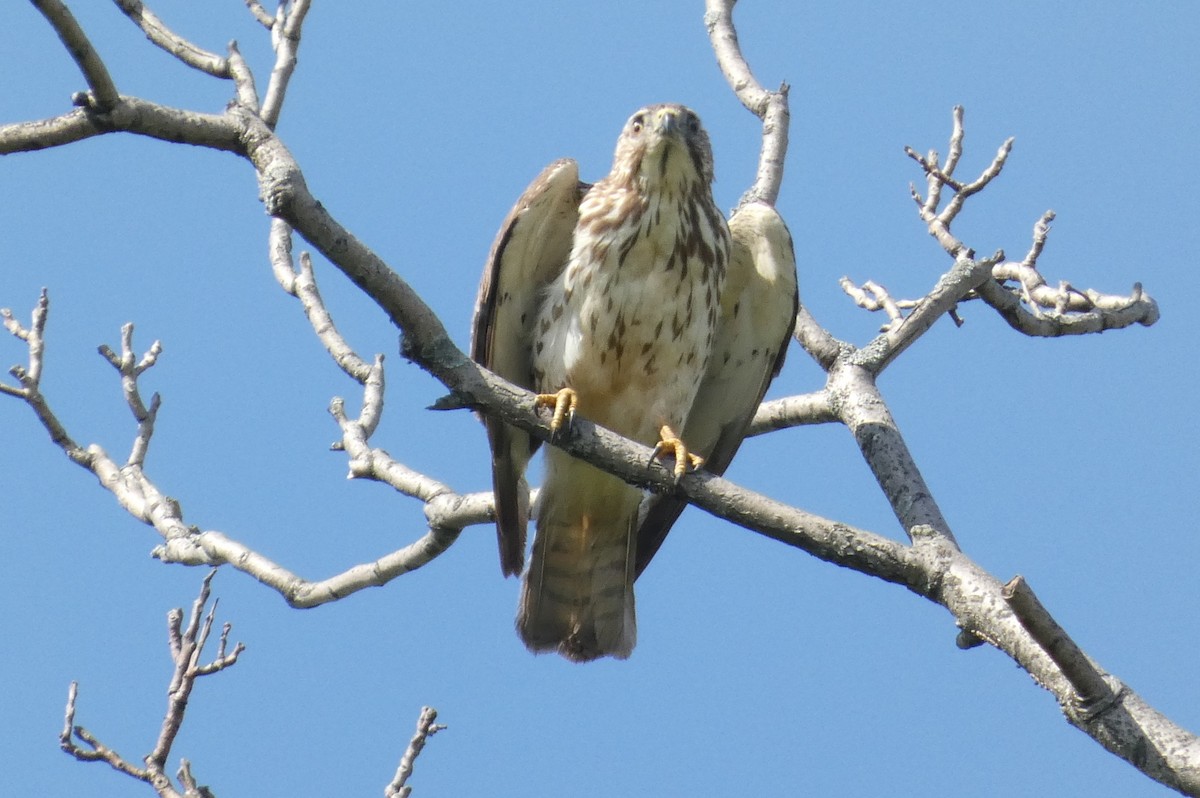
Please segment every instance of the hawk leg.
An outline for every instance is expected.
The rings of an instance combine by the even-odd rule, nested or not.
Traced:
[[[690,452],[685,444],[669,425],[663,425],[660,430],[660,441],[655,445],[652,457],[662,458],[668,451],[673,455],[675,461],[673,471],[676,482],[690,471],[698,469],[704,462],[703,458]]]
[[[572,388],[562,388],[558,392],[549,394],[538,394],[535,398],[535,409],[541,407],[548,407],[553,409],[550,427],[552,437],[557,437],[562,430],[565,422],[567,430],[572,426],[578,402],[578,394]]]

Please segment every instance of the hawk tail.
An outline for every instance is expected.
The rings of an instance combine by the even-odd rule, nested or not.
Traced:
[[[574,661],[583,662],[606,656],[627,659],[637,641],[633,586],[634,567],[633,532],[641,491],[558,450],[548,452],[546,473],[540,499],[536,534],[529,568],[525,575],[516,626],[527,648],[536,653],[553,650]]]

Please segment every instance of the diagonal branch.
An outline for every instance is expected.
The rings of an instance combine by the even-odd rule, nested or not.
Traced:
[[[266,10],[258,0],[245,0],[245,4],[250,12],[261,25],[270,31],[275,23],[275,17]]]
[[[93,110],[103,113],[112,109],[118,101],[118,91],[105,65],[71,12],[61,0],[30,0],[48,21],[80,69],[90,88],[90,96],[76,98],[76,105],[87,105]]]
[[[121,11],[143,30],[149,40],[156,46],[172,55],[188,66],[218,78],[231,78],[231,70],[229,60],[212,52],[203,49],[174,32],[140,0],[113,0]]]

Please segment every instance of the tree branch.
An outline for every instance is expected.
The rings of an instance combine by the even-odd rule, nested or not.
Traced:
[[[445,730],[447,726],[435,723],[437,711],[431,707],[423,707],[418,720],[416,731],[403,755],[395,776],[385,789],[385,798],[408,798],[411,794],[412,788],[405,785],[412,774],[416,758],[422,751],[428,739],[438,732]]]
[[[749,202],[760,201],[774,207],[781,187],[787,150],[790,121],[788,102],[788,84],[782,83],[778,91],[768,91],[757,81],[741,51],[732,17],[734,0],[706,0],[704,22],[719,65],[735,95],[744,106],[763,122],[762,142],[755,184],[739,199],[738,208]]]
[[[107,111],[78,109],[53,118],[0,126],[0,155],[37,150],[68,144],[98,135],[114,132],[127,132],[175,143],[184,143],[244,155],[245,147],[241,137],[244,133],[233,114],[214,115],[172,108],[136,98],[123,96]]]
[[[833,407],[830,395],[827,389],[807,394],[793,396],[762,402],[747,432],[747,437],[756,436],[777,430],[796,426],[820,424],[840,421]]]
[[[118,92],[108,71],[102,60],[70,11],[61,0],[31,0],[34,6],[46,18],[81,71],[90,88],[90,96],[77,96],[73,101],[78,105],[85,105],[101,113],[111,110],[117,104]]]
[[[244,0],[247,8],[259,23],[268,30],[271,30],[275,22],[275,17],[268,12],[257,0]]]
[[[262,105],[260,117],[269,127],[274,128],[279,118],[289,82],[296,66],[303,24],[312,0],[291,0],[279,3],[277,16],[271,25],[272,43],[276,53],[276,60]]]
[[[156,46],[172,55],[188,66],[217,78],[228,78],[232,76],[228,59],[203,49],[173,32],[160,18],[147,8],[141,0],[113,0],[121,11],[143,30],[149,40]]]
[[[78,685],[73,681],[69,690],[63,730],[60,734],[60,748],[80,761],[104,761],[117,770],[151,785],[160,796],[175,798],[189,798],[207,793],[207,788],[197,786],[187,759],[183,760],[180,775],[184,790],[180,792],[165,773],[165,764],[185,717],[188,700],[197,678],[216,673],[234,665],[245,648],[240,642],[228,651],[229,624],[225,624],[220,638],[217,657],[207,664],[200,664],[200,658],[214,623],[216,604],[204,616],[204,609],[210,596],[211,582],[216,572],[212,571],[203,579],[200,592],[192,607],[190,619],[186,630],[181,628],[183,614],[181,609],[175,609],[168,613],[168,640],[174,667],[168,691],[168,705],[158,737],[151,752],[144,757],[145,768],[133,766],[114,750],[106,746],[86,729],[74,723]],[[86,747],[80,746],[75,739],[84,743]]]

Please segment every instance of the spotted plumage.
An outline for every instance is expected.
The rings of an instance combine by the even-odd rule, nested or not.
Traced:
[[[723,474],[741,445],[748,427],[770,383],[782,367],[799,303],[792,237],[775,209],[754,201],[741,207],[729,221],[732,245],[711,357],[682,433],[691,450],[705,459],[704,468],[716,474]],[[639,514],[635,575],[640,575],[657,552],[686,504],[672,495],[647,495]]]
[[[723,288],[730,263],[729,231],[711,196],[712,160],[708,138],[695,114],[681,105],[657,105],[641,109],[630,118],[619,137],[611,173],[592,187],[579,182],[576,163],[567,159],[550,164],[521,197],[497,236],[481,286],[472,339],[472,357],[516,384],[562,399],[567,388],[577,414],[649,446],[663,442],[686,463],[687,433],[679,440],[708,369],[723,316]],[[534,652],[554,650],[575,661],[628,656],[636,641],[633,589],[641,491],[555,448],[548,449],[530,566],[525,570],[517,626],[521,639]],[[508,575],[522,571],[528,511],[524,469],[536,446],[525,433],[488,418],[502,570]]]

